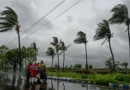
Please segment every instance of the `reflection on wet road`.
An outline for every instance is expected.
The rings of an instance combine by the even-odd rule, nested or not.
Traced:
[[[50,80],[47,81],[47,84],[34,84],[36,85],[32,84],[34,85],[28,84],[26,84],[25,78],[23,76],[12,74],[7,74],[1,73],[0,76],[0,90],[116,90],[118,89],[113,89],[106,87],[101,87],[93,85],[82,84],[72,83],[60,81]]]

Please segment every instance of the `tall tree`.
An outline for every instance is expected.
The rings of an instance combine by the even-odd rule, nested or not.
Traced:
[[[66,52],[69,46],[70,48],[70,45],[66,46],[64,42],[61,40],[60,41],[61,48],[63,55],[63,66],[62,71],[64,71],[64,67],[65,59],[65,50]]]
[[[22,52],[22,58],[24,62],[23,62],[26,68],[26,65],[30,63],[31,62],[37,61],[35,60],[36,56],[36,52],[32,46],[31,44],[29,47],[22,47],[21,54]]]
[[[37,59],[38,49],[36,43],[34,41],[31,45],[35,52],[35,62]]]
[[[87,45],[88,39],[87,41],[86,34],[84,32],[80,31],[77,33],[77,38],[73,41],[77,44],[84,44],[85,46],[86,58],[86,69],[88,72],[88,63],[87,56],[88,58],[87,53]]]
[[[130,34],[129,29],[130,21],[129,12],[127,6],[123,4],[120,4],[116,5],[116,6],[112,8],[111,12],[113,13],[111,18],[109,20],[111,24],[120,24],[124,23],[127,27],[128,36],[129,44],[129,61],[130,59]]]
[[[52,62],[51,69],[53,66],[53,61],[55,54],[55,50],[51,47],[49,47],[46,53],[47,56],[51,56],[52,58]]]
[[[55,47],[56,52],[58,60],[58,71],[60,66],[59,65],[59,54],[60,56],[59,50],[61,50],[60,43],[57,37],[53,37],[53,42],[50,43],[51,45]]]
[[[13,71],[16,72],[17,65],[18,61],[18,49],[17,48],[15,49],[8,50],[8,52],[6,54],[7,60],[8,58],[8,63],[11,63],[9,64],[13,66]]]
[[[6,69],[6,62],[7,62],[6,53],[8,52],[8,47],[5,46],[5,45],[3,45],[0,47],[0,68],[3,69],[3,67],[5,66],[5,69]],[[6,70],[5,70],[6,71]]]
[[[5,32],[13,29],[14,27],[18,35],[18,39],[19,51],[19,60],[20,72],[21,70],[21,61],[22,63],[21,56],[21,50],[20,37],[20,27],[18,19],[18,16],[13,9],[9,7],[4,7],[7,9],[3,11],[0,13],[1,14],[0,21],[0,32]]]
[[[94,37],[94,40],[106,39],[105,40],[102,44],[104,44],[107,39],[108,41],[110,50],[113,62],[113,71],[115,72],[116,71],[115,66],[114,56],[111,45],[111,37],[113,37],[113,33],[111,33],[111,31],[109,27],[109,22],[107,20],[103,20],[102,22],[98,24],[98,29],[97,27],[96,33]]]

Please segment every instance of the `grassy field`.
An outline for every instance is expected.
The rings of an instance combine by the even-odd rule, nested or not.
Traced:
[[[49,77],[50,76],[65,77],[69,77],[74,79],[85,80],[95,81],[97,84],[107,84],[111,82],[112,83],[118,83],[125,84],[123,83],[128,84],[130,83],[130,75],[128,74],[113,73],[112,75],[112,73],[103,75],[101,74],[90,74],[92,75],[79,74],[72,72],[48,72]]]

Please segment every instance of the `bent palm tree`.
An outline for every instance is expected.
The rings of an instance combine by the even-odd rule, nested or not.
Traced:
[[[46,53],[47,56],[51,56],[52,58],[52,62],[51,69],[53,66],[53,61],[55,54],[55,50],[51,47],[49,47]]]
[[[37,56],[39,47],[38,49],[37,46],[35,42],[34,41],[31,45],[35,52],[34,60],[35,59],[34,61],[37,61]]]
[[[82,42],[85,46],[86,58],[86,70],[88,70],[88,65],[87,56],[88,58],[87,53],[87,45],[86,47],[88,40],[87,42],[86,34],[84,32],[80,31],[77,33],[77,38],[73,41],[77,44],[82,44]]]
[[[0,17],[0,32],[3,32],[11,30],[12,30],[14,27],[18,35],[18,39],[19,49],[19,60],[20,72],[21,70],[21,60],[22,62],[21,57],[21,52],[20,39],[20,29],[19,31],[20,27],[18,19],[18,16],[13,9],[9,7],[4,7],[7,9],[1,12],[1,14],[2,17]]]
[[[53,42],[50,43],[51,45],[55,47],[56,52],[58,60],[58,71],[59,69],[59,51],[61,48],[60,49],[60,44],[58,38],[57,37],[53,37]]]
[[[112,56],[113,64],[113,69],[114,73],[116,70],[115,69],[115,65],[114,56],[111,45],[111,37],[113,36],[113,32],[112,34],[111,31],[109,27],[109,22],[107,20],[103,20],[103,22],[98,24],[98,29],[97,27],[96,33],[94,37],[94,40],[106,39],[105,40],[102,44],[104,44],[106,40],[108,40],[110,51]]]
[[[130,58],[130,34],[129,29],[130,19],[128,9],[126,5],[122,4],[120,4],[116,5],[116,6],[112,8],[111,12],[113,12],[112,16],[109,20],[111,24],[117,24],[115,23],[120,24],[124,23],[127,27],[128,34],[129,46],[129,60]]]
[[[64,67],[65,59],[65,50],[66,52],[69,46],[70,48],[70,45],[66,46],[65,47],[65,43],[61,40],[60,39],[61,49],[63,53],[63,66],[62,71],[64,71]]]

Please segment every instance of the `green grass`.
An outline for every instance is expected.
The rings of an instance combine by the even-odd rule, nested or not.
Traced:
[[[125,78],[123,77],[126,76],[126,74],[115,73],[113,74],[104,74],[106,75],[98,74],[90,74],[92,75],[79,74],[72,72],[48,72],[49,77],[50,76],[65,77],[74,78],[72,79],[86,80],[94,81],[98,84],[107,84],[111,82],[111,83],[115,83],[128,84],[130,83],[130,81],[126,80],[129,78],[127,78],[123,81],[119,81],[123,79],[120,79],[121,78]],[[115,78],[118,77],[120,78],[119,79],[118,79]],[[127,75],[128,76],[128,73]]]
[[[48,72],[49,76],[54,76],[61,77],[65,77],[76,78],[80,78],[81,76],[82,75],[71,72]]]

